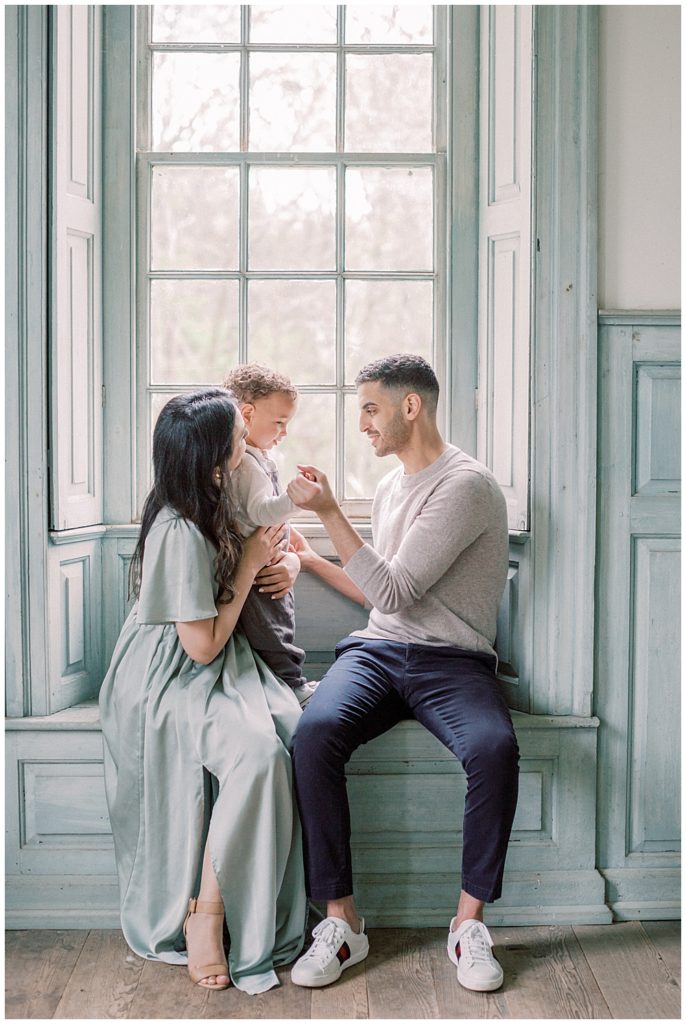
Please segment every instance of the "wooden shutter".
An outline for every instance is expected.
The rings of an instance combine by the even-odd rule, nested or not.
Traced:
[[[100,87],[101,9],[93,5],[57,5],[52,7],[53,73],[52,83],[51,242],[52,285],[51,290],[51,527],[58,531],[102,522],[102,364],[101,341],[101,91]]]
[[[481,13],[479,260],[479,344],[478,457],[492,469],[506,497],[510,530],[528,530],[529,405],[532,237],[532,7],[521,5],[483,6]]]

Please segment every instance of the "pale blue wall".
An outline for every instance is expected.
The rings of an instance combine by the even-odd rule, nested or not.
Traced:
[[[513,704],[536,715],[517,717],[525,760],[524,795],[499,919],[511,923],[551,920],[609,920],[606,900],[620,916],[674,916],[678,911],[678,833],[674,820],[674,704],[679,686],[673,663],[674,629],[663,613],[674,613],[674,510],[679,501],[661,455],[675,446],[678,318],[628,314],[617,323],[602,320],[598,363],[597,229],[597,23],[593,7],[537,8],[538,72],[536,327],[532,357],[532,533],[512,544],[508,642],[519,677],[508,689]],[[100,765],[101,738],[93,706],[36,718],[97,689],[103,666],[96,644],[81,645],[94,630],[92,608],[103,614],[103,652],[110,648],[125,606],[125,568],[132,547],[131,528],[88,528],[48,538],[47,433],[47,323],[48,319],[46,141],[47,24],[45,8],[7,8],[8,134],[7,216],[8,558],[8,731],[9,912],[13,926],[116,923],[116,892]],[[417,726],[409,725],[359,758],[352,770],[359,806],[373,808],[383,776],[398,801],[410,835],[393,840],[382,820],[374,835],[373,811],[357,822],[356,848],[363,891],[379,922],[402,923],[408,906],[435,924],[429,908],[446,899],[445,876],[459,840],[452,807],[443,824],[434,794],[459,772]],[[354,626],[355,610],[323,596],[304,578],[297,589],[301,630],[319,668],[332,644],[331,628]],[[648,726],[647,693],[662,692],[660,735],[670,735],[667,758]],[[650,581],[648,598],[627,604],[627,589],[602,589],[621,577]],[[647,546],[619,533],[643,509],[652,523]],[[59,611],[77,572],[73,593],[82,594],[82,622]],[[128,359],[127,333],[133,307],[111,304]],[[107,238],[128,245],[131,221],[106,222]],[[622,446],[625,470],[606,473],[608,445]],[[131,164],[125,159],[117,174],[124,201],[132,188]],[[109,125],[104,145],[121,154],[122,126]],[[131,60],[109,52],[106,59],[125,76]],[[633,370],[636,352],[651,372],[639,379]],[[662,614],[658,632],[645,631],[654,608]],[[90,652],[83,666],[69,661],[69,650]],[[104,354],[114,372],[118,354],[111,345]],[[632,495],[635,480],[658,490]],[[406,768],[412,759],[423,766],[422,779]],[[407,900],[402,906],[388,897],[394,886]],[[422,817],[425,807],[436,807],[432,825]],[[609,344],[619,364],[606,365]],[[668,658],[653,656],[657,640]]]

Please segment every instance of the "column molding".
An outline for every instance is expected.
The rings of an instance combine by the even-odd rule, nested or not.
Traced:
[[[45,713],[47,702],[45,681],[48,676],[47,569],[48,501],[49,486],[46,454],[48,446],[47,400],[47,286],[47,155],[48,7],[38,6],[9,6],[6,11],[6,338],[6,599],[7,603],[6,658],[6,714],[11,717]],[[42,681],[33,694],[31,680]]]
[[[135,380],[135,350],[132,340],[135,335],[135,126],[134,93],[136,78],[135,43],[135,8],[130,5],[105,5],[103,25],[103,195],[105,199],[103,211],[103,373],[105,392],[103,427],[105,472],[104,477],[104,523],[130,523],[135,515],[135,447],[136,425]]]
[[[536,6],[535,101],[535,218],[534,343],[532,347],[531,477],[533,605],[530,611],[532,638],[532,684],[531,711],[537,713],[591,715],[593,681],[597,434],[597,195],[598,11],[596,6]]]
[[[448,173],[449,177],[449,234],[451,261],[449,272],[451,283],[448,316],[448,354],[447,377],[450,405],[449,439],[475,457],[477,449],[476,428],[476,391],[478,383],[478,270],[479,235],[478,231],[479,145],[479,7],[470,5],[450,5],[451,37],[450,68]]]

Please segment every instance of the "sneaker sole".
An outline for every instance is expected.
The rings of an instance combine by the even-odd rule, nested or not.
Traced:
[[[472,991],[483,992],[487,992],[496,990],[502,986],[504,977],[488,982],[478,982],[470,978],[468,982],[461,977],[459,968],[458,966],[457,975],[458,982],[465,988]]]
[[[451,962],[457,966],[457,974],[458,982],[465,988],[471,991],[485,992],[494,991],[501,987],[504,981],[504,973],[501,972],[500,978],[489,982],[475,982],[474,979],[465,980],[460,974],[460,965],[455,955],[453,946],[449,943],[447,947],[448,956]]]
[[[332,984],[339,979],[344,970],[361,962],[367,958],[369,951],[368,945],[366,949],[353,955],[345,962],[339,965],[338,973],[334,976],[317,978],[310,980],[296,980],[291,971],[291,980],[293,984],[303,987],[319,988]]]

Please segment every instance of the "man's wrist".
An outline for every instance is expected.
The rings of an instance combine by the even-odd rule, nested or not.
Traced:
[[[345,517],[338,503],[334,500],[334,502],[319,510],[318,510],[317,514],[325,527],[328,522],[345,520]]]

